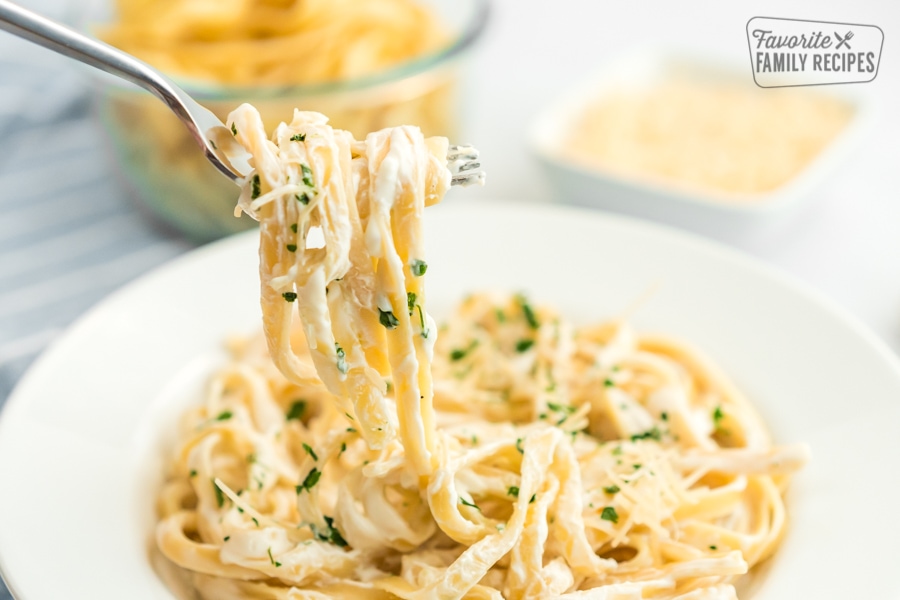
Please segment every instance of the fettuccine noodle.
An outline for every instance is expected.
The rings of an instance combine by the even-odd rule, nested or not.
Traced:
[[[425,139],[415,127],[399,127],[370,134],[363,143],[329,126],[322,115],[298,112],[269,139],[255,110],[243,105],[228,119],[239,141],[253,154],[255,167],[242,192],[239,208],[260,221],[260,274],[265,337],[233,344],[233,361],[214,377],[205,404],[190,413],[159,502],[158,546],[167,559],[182,568],[200,597],[208,599],[551,599],[736,599],[735,580],[773,553],[785,531],[786,515],[782,495],[790,475],[807,460],[805,446],[774,446],[755,409],[708,359],[680,342],[636,333],[622,320],[575,328],[549,308],[534,306],[522,295],[476,294],[466,299],[440,330],[426,311],[422,218],[425,207],[439,201],[449,185],[446,139]]]
[[[213,82],[244,86],[305,84],[349,80],[376,73],[437,50],[448,43],[449,35],[429,6],[409,0],[116,0],[117,20],[99,32],[107,42],[139,57],[166,72]]]

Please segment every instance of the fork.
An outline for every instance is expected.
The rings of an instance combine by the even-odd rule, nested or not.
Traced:
[[[184,124],[207,158],[221,173],[240,185],[252,169],[249,163],[250,154],[234,139],[232,133],[216,115],[202,106],[170,79],[149,65],[129,54],[6,0],[0,0],[0,28],[12,34],[126,80],[150,92],[166,104]],[[485,175],[480,169],[477,151],[470,146],[450,146],[447,159],[451,175],[451,185],[483,184]]]

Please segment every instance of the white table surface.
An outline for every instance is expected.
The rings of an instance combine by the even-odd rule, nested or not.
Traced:
[[[801,279],[838,302],[862,320],[893,348],[900,352],[900,102],[900,2],[868,0],[833,2],[757,0],[753,2],[604,2],[593,0],[495,0],[493,20],[469,70],[466,140],[480,148],[490,184],[469,194],[511,203],[554,201],[526,144],[526,129],[538,111],[555,97],[560,88],[570,86],[623,50],[653,41],[740,60],[748,55],[744,24],[754,15],[851,22],[880,25],[886,36],[877,80],[858,86],[878,100],[880,119],[854,156],[843,164],[800,215],[782,227],[749,233],[726,241]],[[0,157],[0,237],[0,406],[26,365],[76,317],[109,292],[152,267],[188,250],[192,245],[145,222],[115,184],[113,169],[102,149],[97,125],[88,115],[86,92],[66,61],[0,32],[0,133],[5,141]],[[61,16],[64,0],[21,0],[24,4],[54,16]],[[82,223],[75,235],[66,236],[66,224],[52,226],[54,215],[69,223],[94,219],[93,229]],[[27,182],[32,195],[22,198],[23,182]],[[74,177],[72,185],[63,185],[66,177]],[[0,583],[0,600],[8,598]]]

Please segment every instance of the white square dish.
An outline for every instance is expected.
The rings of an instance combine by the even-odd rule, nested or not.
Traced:
[[[563,94],[537,117],[529,132],[530,144],[561,201],[589,207],[602,208],[669,223],[704,233],[720,235],[773,223],[790,214],[805,201],[813,198],[813,193],[857,145],[875,115],[871,100],[857,89],[836,86],[820,87],[813,92],[846,103],[851,111],[849,120],[815,157],[781,185],[768,191],[745,194],[738,194],[690,187],[658,178],[637,176],[600,165],[574,160],[566,155],[565,149],[570,133],[591,105],[623,89],[644,89],[686,75],[755,88],[750,73],[745,65],[717,61],[676,50],[658,49],[643,49],[619,57]]]

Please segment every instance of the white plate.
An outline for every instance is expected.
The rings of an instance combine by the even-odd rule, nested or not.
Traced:
[[[575,210],[473,205],[452,198],[448,205],[429,210],[429,298],[438,316],[470,289],[526,290],[537,301],[555,304],[577,321],[596,320],[620,313],[656,285],[657,293],[634,315],[635,326],[679,335],[709,352],[756,402],[780,441],[808,441],[815,457],[791,487],[789,502],[792,520],[784,545],[754,586],[754,599],[793,600],[800,598],[900,598],[900,578],[894,576],[900,527],[895,463],[900,457],[900,365],[870,333],[833,306],[751,260],[709,242],[637,222]],[[0,560],[5,577],[19,600],[135,600],[171,598],[146,558],[152,522],[153,489],[159,477],[158,446],[166,437],[161,429],[192,397],[227,333],[253,331],[258,322],[255,240],[249,234],[205,247],[131,284],[99,305],[38,361],[13,394],[0,422]]]

